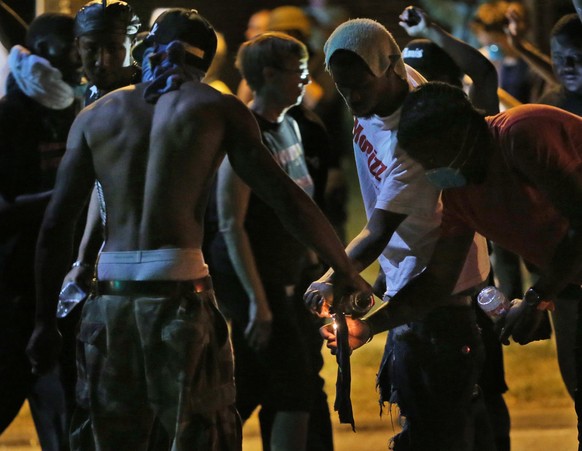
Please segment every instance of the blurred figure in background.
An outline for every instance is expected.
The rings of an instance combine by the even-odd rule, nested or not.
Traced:
[[[13,46],[9,56],[10,74],[6,95],[0,101],[0,208],[7,217],[2,221],[0,247],[0,432],[4,431],[16,416],[25,400],[29,402],[42,450],[57,451],[67,449],[67,416],[61,383],[57,371],[41,377],[33,375],[25,354],[26,343],[34,325],[34,263],[35,245],[42,217],[54,186],[57,169],[64,152],[69,130],[81,103],[77,96],[80,79],[80,60],[74,45],[73,18],[64,14],[46,13],[32,21],[26,35],[25,46]]]
[[[479,6],[471,23],[471,28],[480,43],[482,52],[496,67],[498,74],[500,88],[522,103],[527,103],[537,96],[534,91],[535,80],[533,72],[515,49],[508,42],[506,35],[506,29],[509,23],[507,16],[510,10],[517,11],[524,19],[521,23],[520,33],[525,33],[527,26],[525,19],[525,6],[519,2],[502,1],[486,2]],[[521,258],[503,248],[496,243],[491,242],[493,271],[499,287],[509,299],[521,298],[524,287],[524,281],[522,272],[523,264]]]
[[[247,24],[247,28],[244,34],[247,41],[269,30],[270,10],[264,9],[258,11],[251,15]],[[236,93],[237,97],[243,101],[243,103],[248,104],[252,99],[252,92],[244,78],[240,82]]]
[[[232,92],[228,86],[221,80],[222,69],[227,61],[228,51],[227,45],[223,34],[219,32],[216,33],[217,39],[217,47],[215,56],[209,68],[203,81],[224,94],[232,94]]]
[[[4,96],[6,92],[6,88],[5,84],[9,73],[8,60],[8,51],[15,45],[20,44],[24,44],[25,40],[26,31],[28,27],[27,23],[8,5],[3,0],[0,4],[0,23],[3,25],[0,28],[0,97]]]
[[[520,2],[496,1],[483,3],[477,10],[471,24],[471,28],[481,46],[481,50],[484,54],[495,66],[498,72],[499,86],[521,102],[526,103],[531,101],[535,80],[526,62],[522,60],[517,52],[508,44],[505,32],[508,22],[506,15],[510,7],[521,12],[522,17],[525,17],[525,8]],[[528,24],[524,20],[522,24],[525,28]]]

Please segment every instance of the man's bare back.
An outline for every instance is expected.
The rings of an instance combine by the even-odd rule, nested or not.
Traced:
[[[333,283],[338,297],[354,291],[372,292],[369,286],[352,267],[332,227],[305,192],[285,174],[262,143],[258,126],[251,112],[233,96],[225,96],[198,81],[209,66],[216,47],[216,37],[210,24],[194,10],[175,8],[160,15],[146,40],[157,54],[153,81],[113,92],[84,110],[73,123],[50,203],[47,208],[37,244],[36,263],[37,310],[35,328],[27,350],[34,372],[47,372],[57,361],[61,341],[55,318],[57,295],[71,261],[74,230],[97,178],[102,185],[106,207],[106,238],[97,269],[97,280],[83,308],[79,336],[84,349],[78,356],[80,405],[90,410],[95,447],[145,449],[156,416],[173,440],[172,449],[190,449],[195,442],[205,449],[240,449],[240,425],[234,406],[234,378],[232,374],[232,353],[224,318],[220,315],[200,248],[203,235],[203,217],[211,183],[222,160],[227,154],[234,171],[268,204],[296,237],[312,248],[341,275],[343,283]],[[217,434],[207,428],[214,423]]]
[[[194,81],[182,85],[179,90],[163,95],[156,104],[147,104],[143,98],[144,84],[133,86],[116,92],[89,108],[75,125],[69,144],[82,153],[89,146],[96,176],[103,188],[107,212],[107,239],[104,250],[111,251],[156,249],[165,247],[186,248],[197,248],[201,245],[203,217],[209,188],[214,174],[224,155],[224,138],[228,120],[226,104],[232,103],[221,94],[206,85]]]
[[[236,173],[280,215],[284,224],[304,243],[318,252],[322,259],[337,268],[343,283],[338,284],[338,292],[359,290],[368,292],[369,286],[350,265],[342,245],[330,224],[308,196],[281,170],[261,141],[258,125],[249,110],[235,96],[225,95],[194,80],[183,84],[179,90],[165,94],[153,106],[143,99],[144,83],[113,92],[84,110],[77,118],[71,130],[52,199],[47,209],[37,248],[37,280],[38,292],[37,317],[40,322],[53,321],[60,284],[70,263],[70,253],[61,250],[70,248],[76,221],[90,194],[95,178],[102,183],[107,210],[106,239],[103,251],[127,251],[172,248],[199,248],[203,237],[203,217],[211,182],[222,159],[227,155]]]

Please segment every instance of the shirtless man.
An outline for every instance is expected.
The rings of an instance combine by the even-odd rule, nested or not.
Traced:
[[[370,288],[351,266],[333,229],[307,195],[283,173],[262,143],[256,121],[244,105],[233,96],[226,96],[199,81],[212,61],[217,41],[211,25],[194,10],[171,9],[158,18],[147,40],[157,53],[151,58],[155,79],[150,83],[127,87],[111,93],[84,110],[75,121],[38,242],[36,270],[38,291],[36,328],[29,345],[29,355],[36,371],[44,371],[56,361],[60,338],[55,322],[55,307],[60,284],[69,264],[72,230],[96,179],[102,183],[107,211],[106,241],[99,259],[94,293],[84,307],[79,336],[84,346],[79,358],[78,402],[90,411],[96,449],[146,449],[152,423],[157,417],[173,441],[173,449],[241,449],[240,422],[234,407],[235,399],[231,348],[224,319],[217,310],[210,278],[200,249],[203,235],[203,216],[212,179],[226,153],[237,174],[273,208],[293,233],[336,269],[342,282],[336,296],[358,290],[370,293]]]

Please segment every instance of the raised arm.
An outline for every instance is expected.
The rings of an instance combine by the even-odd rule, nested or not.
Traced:
[[[249,298],[249,321],[245,334],[251,347],[259,349],[264,347],[270,338],[272,315],[262,281],[257,268],[249,238],[244,225],[251,193],[250,189],[233,170],[227,157],[219,168],[217,190],[217,201],[220,231],[224,237],[229,257],[234,267],[235,271]]]
[[[498,82],[497,73],[492,63],[478,50],[448,33],[438,24],[430,19],[426,12],[417,8],[406,8],[400,16],[400,24],[410,36],[421,37],[431,40],[446,52],[466,75],[470,77],[473,83],[470,92],[470,98],[476,107],[482,109],[489,115],[493,115],[499,112],[499,100],[497,96]],[[416,25],[409,25],[409,16],[415,12],[420,20]]]

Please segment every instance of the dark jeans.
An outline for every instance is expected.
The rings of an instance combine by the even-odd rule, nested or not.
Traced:
[[[476,428],[490,427],[488,421],[477,425],[477,418],[482,418],[485,410],[480,390],[477,384],[484,361],[484,350],[473,307],[441,307],[429,314],[425,320],[396,328],[390,333],[378,380],[379,386],[383,400],[396,402],[406,420],[403,431],[394,437],[394,451],[452,451],[495,450],[493,440],[476,448]]]

